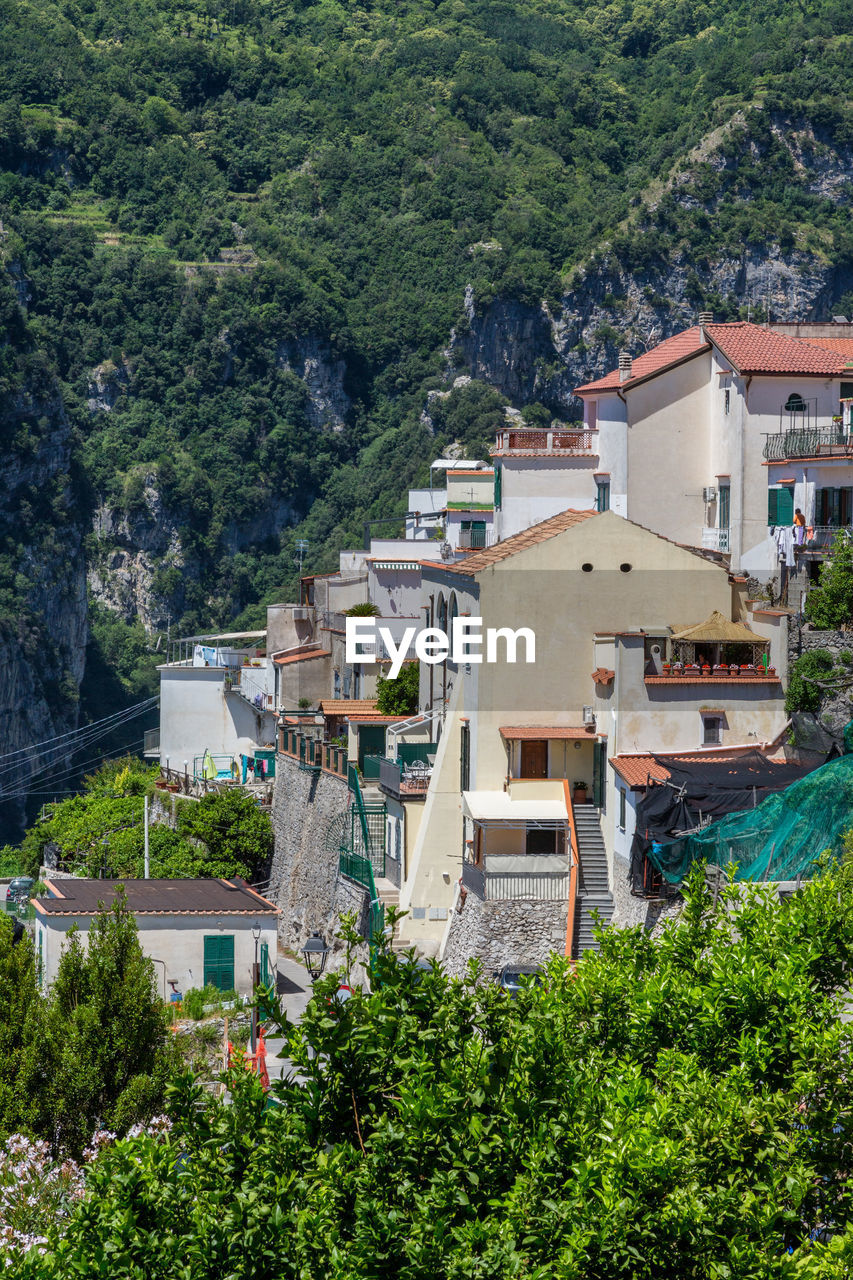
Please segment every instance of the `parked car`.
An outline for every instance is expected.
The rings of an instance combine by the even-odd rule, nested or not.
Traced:
[[[7,911],[13,908],[23,909],[28,903],[34,883],[34,879],[30,877],[17,877],[11,881],[7,887],[6,896]]]
[[[516,998],[525,979],[532,978],[535,985],[542,985],[541,975],[542,971],[541,965],[505,965],[502,970],[496,972],[495,977],[499,986],[510,994],[512,998]]]

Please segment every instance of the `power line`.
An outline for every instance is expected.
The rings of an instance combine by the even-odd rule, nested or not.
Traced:
[[[109,723],[99,722],[81,729],[74,741],[51,747],[26,758],[0,768],[0,787],[4,781],[11,781],[10,775],[20,775],[26,764],[39,765],[41,767],[30,768],[27,775],[31,779],[35,778],[59,760],[78,753],[82,750],[105,737],[126,723],[144,713],[146,706],[139,709],[123,712],[109,718]]]
[[[103,717],[97,721],[92,721],[87,724],[81,724],[66,733],[58,733],[53,737],[46,737],[39,742],[32,742],[27,746],[20,746],[16,751],[6,751],[5,755],[0,755],[0,760],[10,760],[16,755],[26,755],[40,746],[48,746],[53,742],[59,742],[87,731],[132,712],[141,713],[142,708],[148,707],[159,700],[159,695],[155,694],[148,698],[144,699],[139,703],[133,703],[132,707],[127,707]]]
[[[103,761],[118,758],[125,752],[144,745],[144,739],[138,739],[124,744],[110,753],[100,753],[87,760],[60,770],[55,776],[54,780],[58,782],[63,781],[91,765]],[[0,801],[8,800],[23,797],[31,793],[30,787],[22,784],[17,790],[0,792]],[[48,765],[33,776],[36,778],[47,771]],[[38,794],[51,794],[47,792]]]

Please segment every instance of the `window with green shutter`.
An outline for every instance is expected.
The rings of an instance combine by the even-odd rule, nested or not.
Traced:
[[[794,491],[793,486],[779,486],[768,489],[768,526],[789,525],[793,524],[794,508]]]
[[[498,509],[501,505],[502,479],[502,469],[500,464],[496,460],[494,470],[494,507]]]
[[[221,991],[231,991],[235,988],[234,973],[234,935],[218,934],[204,937],[204,985],[212,985]]]

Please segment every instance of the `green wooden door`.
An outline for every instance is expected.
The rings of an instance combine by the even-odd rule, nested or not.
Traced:
[[[358,767],[364,773],[364,755],[381,756],[385,754],[385,726],[366,725],[362,724],[359,728],[358,735]]]
[[[606,776],[607,744],[603,741],[594,742],[593,800],[594,805],[603,810],[605,809],[606,789]]]
[[[234,973],[234,935],[217,934],[204,937],[204,985],[212,985],[221,991],[231,991],[235,988]]]

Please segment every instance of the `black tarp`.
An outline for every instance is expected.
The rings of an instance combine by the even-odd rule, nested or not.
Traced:
[[[646,855],[652,841],[666,842],[699,826],[703,819],[716,820],[730,814],[754,807],[770,793],[782,790],[812,771],[813,767],[769,760],[760,751],[756,750],[736,757],[723,760],[713,758],[685,761],[654,755],[655,762],[670,773],[669,781],[651,784],[637,806],[635,834],[632,845],[629,878],[632,892],[642,894],[649,891],[649,871]]]

